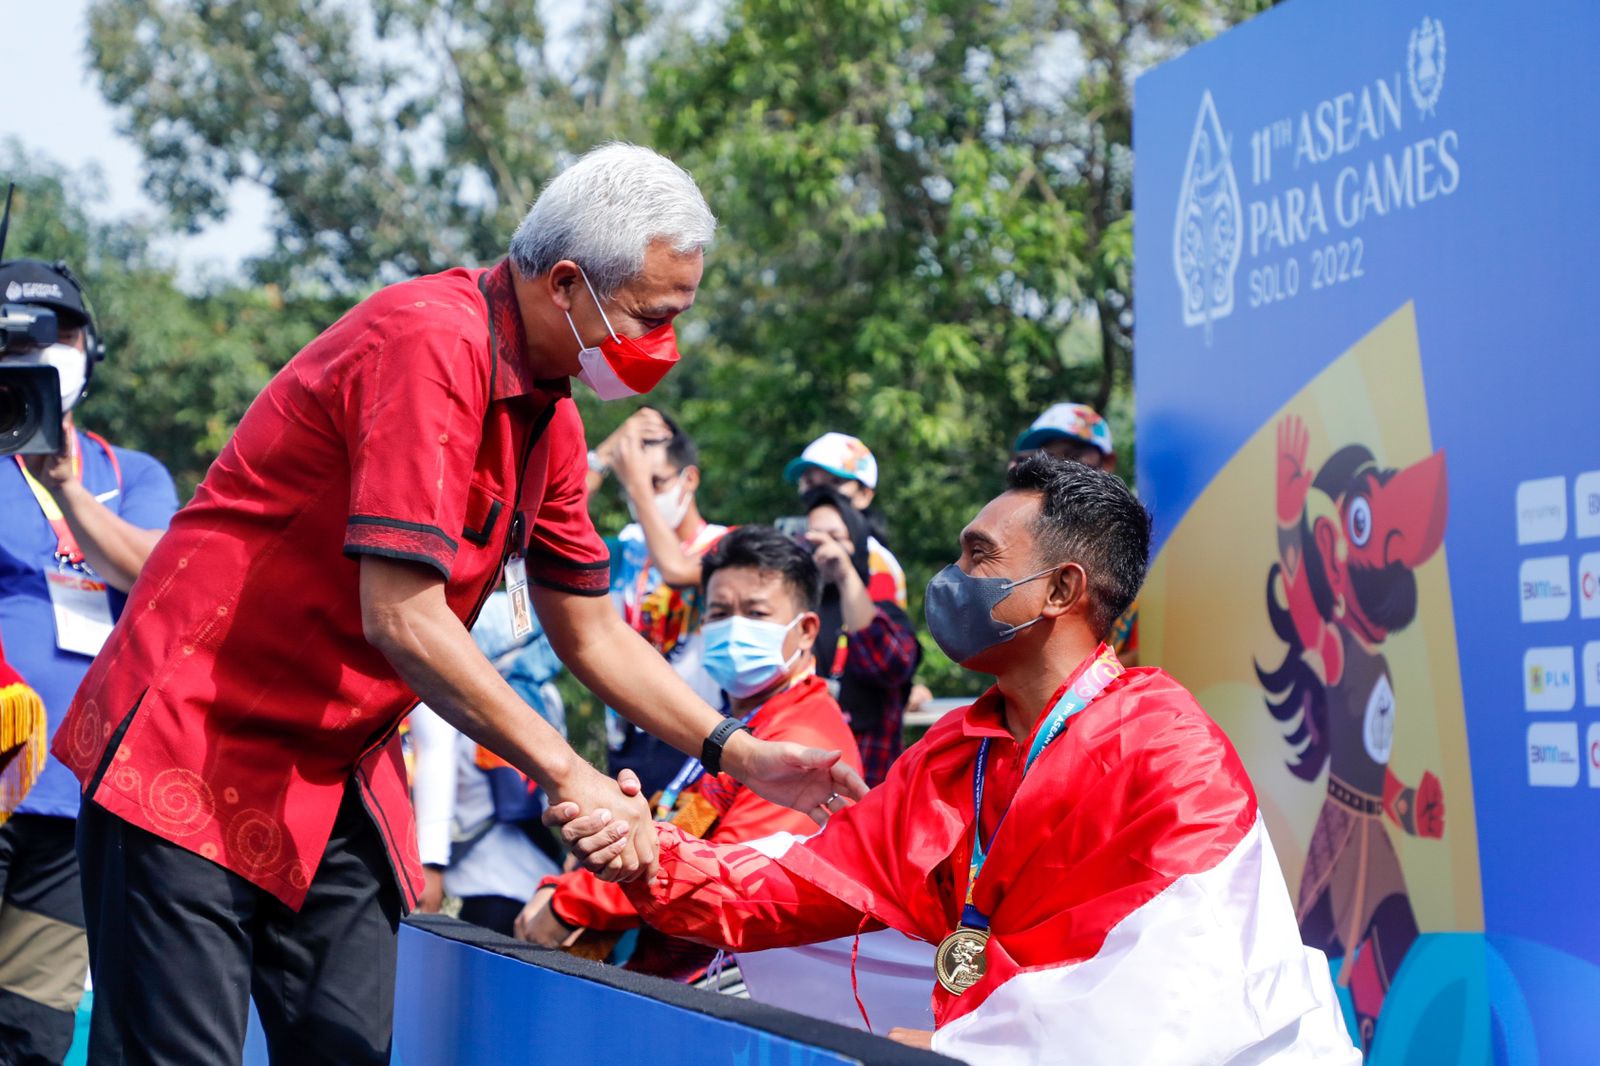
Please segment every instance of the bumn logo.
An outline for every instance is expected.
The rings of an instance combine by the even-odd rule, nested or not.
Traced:
[[[1232,164],[1229,143],[1222,129],[1210,91],[1203,95],[1191,142],[1181,188],[1174,237],[1174,263],[1183,298],[1183,319],[1186,326],[1204,325],[1209,345],[1213,321],[1230,315],[1234,305],[1235,276],[1242,252],[1242,212],[1239,189]]]
[[[1520,612],[1522,622],[1560,621],[1568,618],[1571,612],[1572,593],[1570,571],[1570,556],[1551,556],[1524,560],[1519,569]]]
[[[1538,723],[1528,727],[1526,744],[1528,763],[1529,784],[1533,786],[1570,787],[1579,783],[1580,764],[1577,723]]]
[[[1412,99],[1421,117],[1427,117],[1434,112],[1441,92],[1445,74],[1446,50],[1442,22],[1425,16],[1420,25],[1412,30],[1409,40],[1407,63],[1408,85]]]
[[[1574,496],[1575,536],[1581,538],[1600,537],[1600,471],[1591,471],[1579,475],[1574,482]]]

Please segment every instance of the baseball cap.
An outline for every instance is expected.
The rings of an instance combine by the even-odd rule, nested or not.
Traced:
[[[810,443],[798,458],[790,461],[785,467],[784,476],[789,481],[798,481],[802,472],[809,467],[815,467],[841,478],[858,481],[870,489],[876,489],[878,470],[876,460],[865,444],[856,437],[837,432],[828,432]]]
[[[1069,403],[1057,403],[1048,408],[1016,440],[1014,451],[1027,451],[1036,450],[1052,440],[1070,438],[1092,446],[1109,456],[1114,453],[1110,426],[1101,415],[1088,405]]]
[[[45,306],[59,313],[63,327],[76,328],[88,323],[90,317],[78,284],[62,270],[53,265],[35,259],[15,259],[0,264],[0,297],[7,303]]]

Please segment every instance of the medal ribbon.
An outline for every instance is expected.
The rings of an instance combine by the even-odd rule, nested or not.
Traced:
[[[1088,706],[1114,680],[1125,671],[1110,645],[1102,645],[1092,662],[1046,713],[1045,721],[1036,733],[1023,769],[1023,779],[1046,748],[1063,734],[1068,720]],[[990,738],[985,738],[980,745],[975,763],[973,781],[974,805],[974,831],[968,883],[960,925],[987,932],[989,919],[973,904],[973,893],[976,881],[1010,810],[1009,802],[986,846],[982,839],[981,816]]]

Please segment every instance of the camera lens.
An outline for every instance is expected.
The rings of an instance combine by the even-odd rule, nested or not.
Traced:
[[[23,383],[0,381],[0,455],[9,454],[35,434],[39,425],[38,411],[33,409],[29,402],[30,390]]]

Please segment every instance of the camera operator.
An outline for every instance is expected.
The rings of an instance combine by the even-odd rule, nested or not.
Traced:
[[[33,685],[44,703],[48,732],[53,732],[125,602],[125,596],[177,506],[174,483],[162,464],[148,455],[115,447],[75,424],[74,411],[85,394],[100,347],[81,286],[66,265],[21,259],[0,264],[0,297],[22,317],[55,322],[54,343],[8,338],[8,349],[0,357],[0,387],[20,378],[25,367],[53,367],[60,384],[61,446],[54,454],[0,455],[0,631],[9,661]],[[0,830],[0,1045],[18,1062],[60,1062],[70,1046],[88,961],[74,837],[80,790],[71,772],[52,756],[30,790]]]

